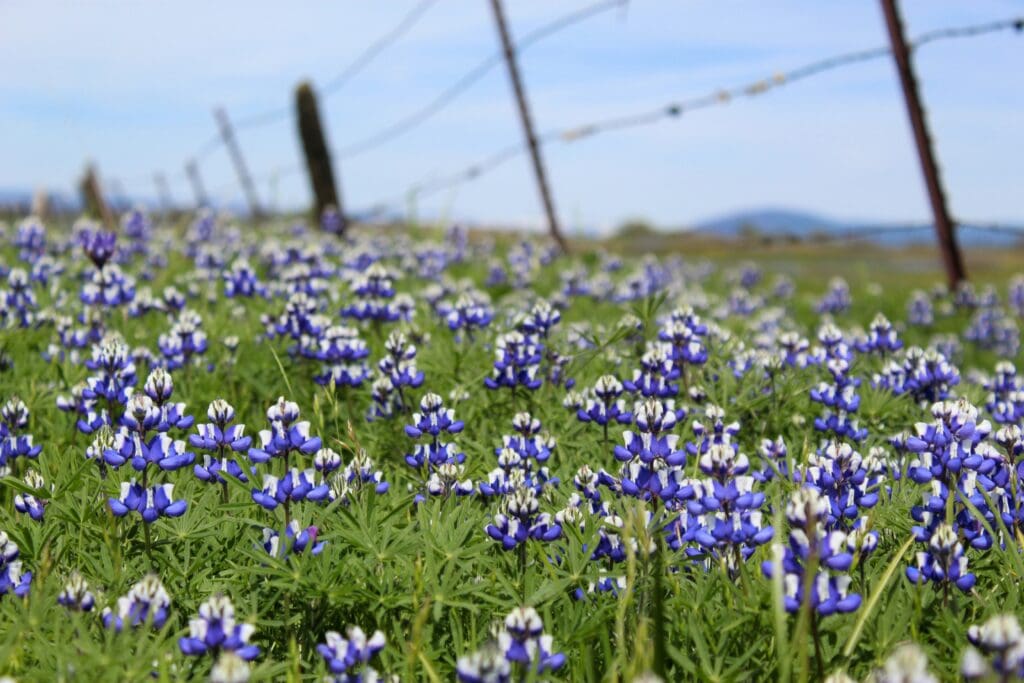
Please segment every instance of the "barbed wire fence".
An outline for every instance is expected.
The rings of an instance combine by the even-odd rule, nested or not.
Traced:
[[[859,64],[892,57],[891,46],[879,46],[829,56],[757,79],[717,89],[692,97],[670,101],[662,106],[615,115],[549,130],[537,136],[538,145],[573,144],[604,134],[660,124],[702,110],[726,106],[741,100],[758,97],[790,85]],[[477,63],[423,104],[370,134],[330,150],[337,161],[344,162],[386,146],[427,123],[503,62],[503,53],[499,49]],[[412,203],[481,178],[529,151],[526,143],[510,143],[453,172],[421,179],[408,186],[404,191],[372,203],[365,210],[352,212],[352,216],[368,222],[401,211]],[[340,72],[324,81],[319,93],[328,99],[347,87],[358,74],[393,46],[437,4],[437,0],[420,0],[380,37],[355,56]],[[513,46],[517,55],[543,40],[608,11],[627,6],[627,0],[599,0],[567,13],[523,35]],[[1024,30],[1024,15],[980,23],[941,28],[919,34],[907,43],[912,52],[937,42],[980,37],[1001,32]],[[234,124],[235,131],[256,129],[295,119],[293,107],[283,106],[240,116]],[[303,172],[305,165],[299,161],[279,163],[252,176],[256,185],[275,184],[287,176]],[[188,156],[186,166],[205,162],[225,145],[221,135],[212,135]],[[826,238],[830,241],[853,241],[871,234],[876,228],[867,227],[863,230],[833,233]],[[216,187],[210,194],[222,199],[227,195],[237,198],[241,183],[237,180]],[[991,224],[971,224],[975,227],[995,232],[1022,232],[1010,226]],[[188,173],[184,170],[163,175],[174,183],[188,180]],[[119,177],[120,182],[144,182],[140,179]],[[921,226],[906,226],[917,231]]]

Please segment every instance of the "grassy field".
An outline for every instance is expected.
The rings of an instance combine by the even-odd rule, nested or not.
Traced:
[[[1020,253],[972,252],[967,264],[978,285],[970,295],[935,291],[938,260],[931,251],[799,245],[766,249],[707,242],[658,245],[650,257],[623,243],[586,244],[570,259],[551,257],[543,245],[431,230],[358,231],[344,240],[282,225],[253,230],[216,222],[160,228],[135,217],[122,228],[113,254],[102,234],[52,226],[44,233],[10,227],[5,242],[3,368],[0,379],[6,476],[0,494],[0,528],[20,554],[0,564],[0,672],[20,681],[261,680],[375,680],[556,680],[817,680],[840,671],[859,681],[881,668],[921,664],[902,645],[915,642],[938,680],[957,679],[971,626],[1021,609],[1023,493],[1014,447],[997,439],[998,429],[1024,419],[1024,396],[1001,388],[1002,409],[989,398],[998,361],[1015,359],[1024,291],[1010,292]],[[953,532],[942,562],[966,560],[974,585],[909,581],[906,572],[941,534]],[[202,442],[219,398],[229,403],[252,444]],[[124,515],[123,483],[174,484],[167,501],[145,499]],[[886,315],[903,348],[886,350],[868,333],[877,313]],[[896,448],[892,440],[921,422],[936,426],[923,447]],[[915,289],[925,290],[931,322],[908,322],[908,303]],[[621,407],[628,415],[605,426],[578,418],[589,400],[595,414]],[[66,591],[73,574],[87,581],[95,606],[83,610],[84,591]],[[814,399],[823,384],[839,391],[841,408]],[[313,535],[294,548],[284,530],[291,523]],[[227,624],[252,624],[233,641],[215,636]],[[220,484],[203,455],[226,459]],[[927,359],[911,347],[938,347],[949,357]],[[92,377],[74,412],[60,409]],[[18,455],[29,432],[41,453]],[[272,484],[295,468],[295,489]],[[936,418],[930,405],[940,398],[952,401]],[[911,508],[934,507],[922,522]],[[40,521],[15,507],[44,510]],[[785,453],[764,446],[781,438]]]

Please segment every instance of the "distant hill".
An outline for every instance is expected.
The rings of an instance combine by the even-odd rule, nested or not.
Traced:
[[[857,235],[868,241],[883,245],[896,247],[911,244],[932,242],[935,238],[933,226],[925,223],[909,224],[870,222],[866,223],[845,222],[798,210],[775,208],[769,208],[736,212],[698,222],[692,230],[726,239],[761,236],[775,239],[812,240],[817,237],[828,238],[838,235],[850,236]],[[1016,225],[1004,227],[1016,230],[1021,234],[992,230],[980,225],[964,224],[958,227],[958,235],[963,246],[1008,246],[1020,244],[1024,239],[1024,226]]]

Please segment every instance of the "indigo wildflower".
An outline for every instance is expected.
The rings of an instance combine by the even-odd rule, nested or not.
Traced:
[[[95,596],[90,592],[88,584],[82,576],[75,570],[69,577],[63,589],[57,598],[57,602],[71,611],[88,612],[94,608],[95,604]]]
[[[885,316],[879,313],[875,316],[865,337],[855,343],[856,349],[862,353],[878,353],[884,355],[895,352],[904,346],[893,326]]]
[[[16,597],[24,597],[29,591],[32,578],[32,572],[22,572],[22,563],[19,558],[20,552],[19,548],[8,536],[6,532],[0,530],[0,597],[12,592]]]
[[[369,639],[359,626],[349,626],[344,637],[338,632],[332,631],[325,633],[325,642],[317,645],[317,651],[323,658],[329,671],[335,676],[334,680],[345,683],[357,683],[377,680],[377,674],[369,665],[370,660],[386,646],[385,635],[380,631],[375,631]]]
[[[37,459],[43,446],[33,444],[33,436],[27,433],[30,415],[27,406],[18,397],[11,397],[0,409],[0,469],[7,468],[13,468],[19,458]]]
[[[216,655],[221,652],[232,652],[242,659],[248,661],[255,659],[259,654],[259,647],[248,643],[255,631],[254,625],[236,622],[234,607],[229,598],[222,595],[217,595],[210,598],[199,607],[199,617],[189,620],[189,636],[179,638],[179,646],[183,654],[193,656],[207,654]]]
[[[943,588],[944,592],[948,590],[949,584],[953,584],[962,591],[967,592],[973,587],[976,580],[975,576],[968,571],[968,561],[956,532],[949,524],[939,523],[932,532],[929,538],[920,540],[927,540],[927,549],[916,554],[916,566],[906,567],[906,577],[914,584],[931,582]]]
[[[31,493],[19,492],[14,496],[14,507],[20,513],[29,515],[32,520],[39,522],[43,521],[46,506],[49,501]],[[32,468],[25,473],[24,482],[26,486],[39,492],[45,492],[45,482],[41,474]],[[50,492],[54,489],[51,485]]]
[[[1015,614],[1000,614],[990,618],[983,624],[970,626],[967,633],[967,639],[973,645],[965,652],[961,667],[961,672],[965,680],[971,681],[987,679],[994,670],[1000,680],[1007,681],[1024,677],[1024,634]]]
[[[146,524],[151,524],[161,517],[179,517],[186,511],[187,503],[183,500],[173,500],[173,493],[174,485],[169,483],[147,487],[136,483],[133,478],[130,482],[122,482],[119,497],[108,499],[108,505],[115,516],[122,517],[133,511],[138,513]]]
[[[297,404],[280,397],[277,402],[271,405],[266,414],[270,428],[259,432],[261,446],[249,448],[248,457],[255,463],[261,464],[269,462],[273,458],[282,458],[286,468],[290,468],[290,458],[292,454],[312,455],[322,447],[321,438],[309,435],[310,422],[306,421],[299,421],[300,412]]]
[[[397,394],[397,408],[403,411],[408,408],[404,392],[405,388],[418,388],[424,382],[424,374],[418,370],[415,360],[417,352],[416,346],[407,339],[406,335],[398,331],[392,331],[385,342],[385,354],[378,363],[378,369],[381,375],[390,381],[392,389]]]
[[[412,415],[413,423],[405,426],[405,432],[410,438],[418,440],[426,436],[428,440],[418,442],[411,453],[405,456],[406,463],[411,467],[428,472],[444,464],[462,464],[466,456],[457,450],[456,444],[442,440],[445,435],[450,436],[461,432],[464,427],[463,422],[455,419],[454,409],[446,408],[442,399],[438,394],[428,393],[420,401],[420,412]]]
[[[321,372],[313,377],[316,383],[325,386],[333,383],[335,387],[359,387],[370,377],[370,371],[365,361],[370,351],[355,328],[340,326],[332,326],[323,331],[323,335],[319,340],[319,345],[311,355],[323,363]]]
[[[232,651],[221,651],[210,671],[210,683],[248,683],[251,675],[251,665]]]
[[[391,301],[396,296],[393,282],[394,276],[383,266],[375,262],[363,273],[356,276],[351,285],[351,292],[358,299],[341,310],[342,317],[350,317],[361,321],[372,320],[378,323],[393,322],[399,319],[400,313]]]
[[[260,546],[267,554],[274,558],[285,559],[294,554],[303,554],[308,547],[311,554],[315,556],[321,553],[327,542],[322,541],[317,542],[318,528],[313,525],[302,529],[297,520],[293,519],[285,525],[284,532],[285,538],[283,544],[278,530],[267,528],[263,528],[263,540]]]
[[[504,621],[504,629],[497,634],[498,646],[510,663],[520,668],[533,668],[539,673],[550,670],[558,670],[565,664],[566,658],[564,654],[553,652],[553,637],[543,632],[543,620],[533,607],[518,607],[508,614]]]
[[[493,364],[492,375],[484,380],[485,386],[491,390],[506,387],[514,390],[521,386],[531,391],[538,389],[544,381],[536,376],[543,356],[541,347],[530,337],[518,331],[512,331],[499,336],[495,344],[495,360]]]
[[[530,487],[523,486],[510,494],[503,499],[502,511],[495,515],[493,522],[485,527],[485,531],[493,539],[501,543],[504,550],[511,550],[530,539],[548,542],[558,539],[562,534],[562,527],[547,513],[540,513],[536,490]]]
[[[846,534],[841,531],[826,531],[824,527],[829,510],[829,502],[814,487],[802,487],[792,494],[786,506],[786,517],[790,527],[788,543],[784,546],[778,544],[774,546],[775,559],[762,562],[762,570],[766,577],[773,578],[777,562],[782,572],[783,601],[786,611],[792,613],[798,611],[805,600],[809,600],[812,608],[821,616],[854,611],[861,605],[861,596],[847,592],[852,579],[843,573],[852,566],[853,556],[848,550]],[[805,576],[812,564],[818,570],[810,582],[810,595],[804,594]]]
[[[162,629],[169,615],[170,597],[160,580],[155,574],[149,574],[132,586],[127,594],[118,598],[115,608],[105,608],[101,614],[104,627],[120,633],[125,627],[135,628],[145,625],[150,625],[155,629]]]

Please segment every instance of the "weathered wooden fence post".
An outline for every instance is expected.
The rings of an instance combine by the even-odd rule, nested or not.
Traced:
[[[222,139],[228,150],[248,203],[251,215],[255,221],[263,218],[263,212],[261,208],[254,184],[250,175],[240,148],[234,135],[233,128],[226,112],[223,108],[217,108],[214,112]]]
[[[161,208],[161,211],[164,216],[168,216],[173,210],[174,204],[167,181],[166,176],[160,172],[156,172],[153,178]]]
[[[538,143],[536,138],[525,92],[520,76],[512,42],[506,23],[500,0],[490,0],[500,39],[502,44],[505,60],[516,99],[521,122],[529,150],[535,175],[548,223],[549,233],[564,254],[568,252],[568,246],[561,232]]]
[[[84,205],[87,215],[101,220],[107,229],[115,229],[114,217],[104,197],[94,164],[89,164],[81,181],[80,186]]]
[[[346,223],[345,213],[336,181],[329,150],[321,123],[315,92],[308,81],[304,81],[296,88],[296,103],[298,130],[305,158],[308,175],[314,199],[315,220],[320,223],[326,209],[332,208],[337,211],[341,221],[340,232],[344,231]]]
[[[881,0],[893,54],[900,80],[922,170],[926,184],[933,215],[937,237],[942,255],[949,285],[951,289],[967,277],[957,239],[954,224],[949,215],[939,172],[932,148],[932,144],[912,65],[910,51],[904,39],[902,23],[896,0]]]
[[[185,164],[185,170],[195,197],[197,210],[209,206],[209,201],[199,170],[197,162],[192,158]]]

